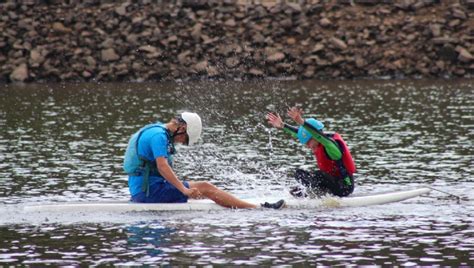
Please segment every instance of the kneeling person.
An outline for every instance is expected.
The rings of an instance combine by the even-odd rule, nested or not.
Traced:
[[[293,188],[290,193],[294,196],[299,197],[306,197],[308,192],[320,195],[327,193],[342,197],[347,196],[353,192],[354,188],[354,174],[356,170],[355,164],[348,147],[346,143],[338,133],[330,134],[323,133],[324,124],[313,118],[305,120],[302,116],[302,110],[293,106],[288,112],[289,117],[293,119],[300,127],[295,127],[284,123],[278,114],[269,113],[266,117],[268,121],[273,127],[281,129],[297,139],[303,144],[310,148],[316,160],[319,170],[309,171],[297,169],[295,173],[295,179],[302,184],[305,188],[297,187]]]
[[[126,152],[124,162],[124,170],[129,176],[128,183],[132,201],[140,203],[185,203],[190,198],[208,198],[222,206],[230,208],[256,208],[257,205],[241,200],[208,182],[198,181],[181,181],[176,175],[172,167],[175,150],[174,144],[179,143],[189,145],[196,143],[202,132],[201,118],[195,113],[184,112],[172,119],[167,123],[158,123],[147,125],[134,134],[130,139]],[[272,204],[268,203],[262,204],[262,207],[274,208],[278,209],[284,206],[284,200]]]

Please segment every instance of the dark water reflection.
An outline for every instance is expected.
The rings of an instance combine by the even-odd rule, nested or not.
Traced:
[[[328,130],[341,132],[352,149],[359,169],[355,194],[414,188],[427,185],[470,199],[473,192],[474,81],[440,81],[262,82],[142,84],[12,85],[0,87],[0,204],[0,263],[32,265],[170,264],[293,265],[363,265],[368,264],[409,266],[416,265],[472,265],[474,258],[474,201],[459,202],[436,191],[427,196],[384,206],[329,210],[269,211],[226,211],[203,213],[58,214],[24,214],[20,209],[24,203],[79,200],[127,199],[126,176],[121,173],[121,160],[128,137],[142,125],[160,118],[169,119],[176,111],[191,110],[201,113],[205,126],[203,143],[193,148],[179,148],[176,164],[179,175],[191,179],[208,180],[242,197],[287,198],[287,188],[294,184],[291,175],[295,167],[312,168],[314,160],[307,150],[281,133],[269,129],[262,118],[268,110],[284,112],[287,106],[298,104],[311,116],[324,120]]]

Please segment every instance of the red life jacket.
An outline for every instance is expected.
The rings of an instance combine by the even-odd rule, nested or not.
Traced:
[[[331,138],[336,141],[340,148],[342,152],[342,159],[339,161],[331,160],[327,154],[322,144],[318,144],[318,146],[312,151],[317,161],[317,164],[320,170],[338,178],[343,178],[348,175],[351,176],[356,172],[355,164],[348,147],[346,143],[338,133],[334,133]],[[348,173],[345,176],[344,173]]]

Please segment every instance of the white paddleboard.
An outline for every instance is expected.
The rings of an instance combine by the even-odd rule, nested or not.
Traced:
[[[142,211],[198,211],[219,210],[226,209],[209,200],[191,200],[186,203],[134,203],[127,201],[121,201],[66,203],[40,204],[28,205],[24,206],[24,212],[119,212]],[[287,208],[294,209],[322,208],[327,207],[355,207],[384,204],[404,200],[428,193],[432,189],[426,188],[419,189],[378,194],[365,196],[346,197],[342,198],[336,197],[327,197],[316,199],[294,199],[286,200]],[[261,203],[254,200],[245,200],[256,204]],[[273,202],[278,200],[269,200]]]

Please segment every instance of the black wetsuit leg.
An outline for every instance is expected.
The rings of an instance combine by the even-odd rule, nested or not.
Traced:
[[[317,188],[314,190],[320,189],[323,191],[325,190],[334,195],[341,197],[347,196],[353,192],[354,188],[354,182],[353,177],[350,177],[350,185],[345,184],[343,179],[338,178],[331,176],[331,175],[321,171],[317,171],[316,173],[319,173],[318,176],[314,177],[314,179],[319,181],[319,183],[314,183],[317,184]]]
[[[305,170],[299,169],[297,169],[294,176],[296,180],[297,181],[303,185],[303,187],[299,186],[292,187],[290,190],[290,194],[294,196],[295,197],[307,197],[307,194],[305,189],[311,189],[311,182],[314,180],[312,179],[314,175],[313,173]]]
[[[320,171],[311,172],[299,169],[297,169],[295,173],[295,179],[308,189],[318,195],[322,195],[328,193],[341,197],[346,196],[352,193],[354,189],[354,181],[351,176],[351,185],[346,185],[343,180],[332,176],[324,172]],[[293,189],[289,192],[295,196],[304,196],[303,194],[297,195],[298,191]],[[303,193],[302,189],[300,189],[299,193]]]

